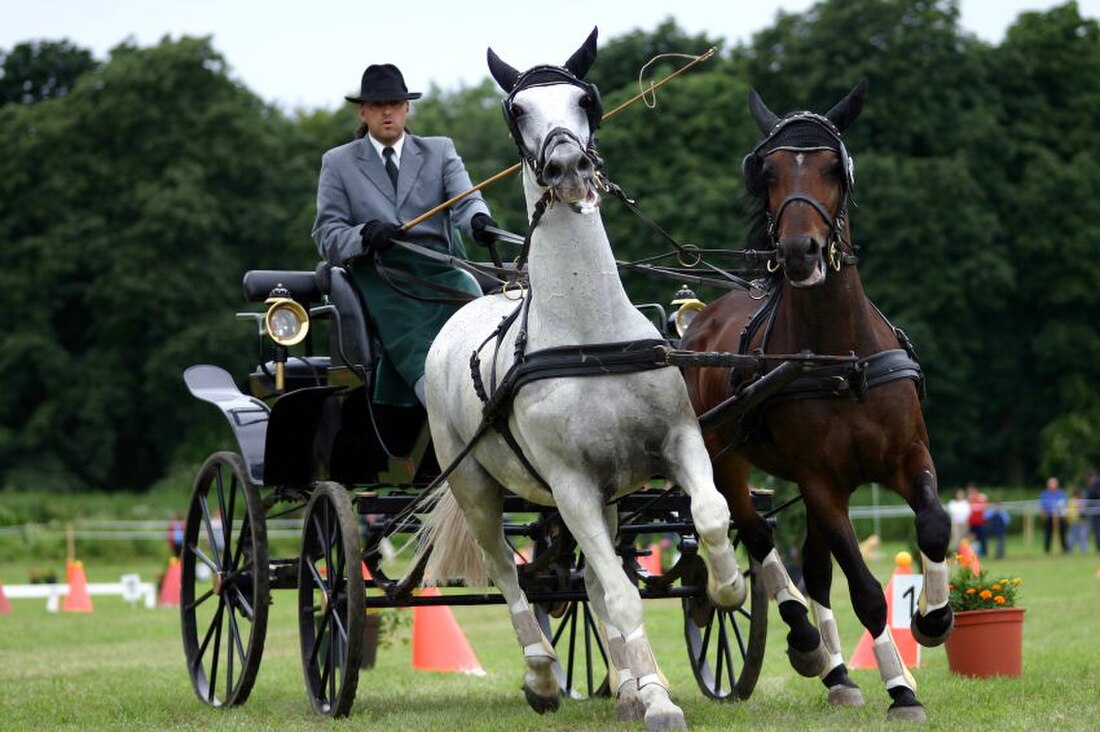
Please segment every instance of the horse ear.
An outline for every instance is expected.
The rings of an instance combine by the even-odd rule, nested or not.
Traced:
[[[750,88],[748,101],[751,115],[753,119],[762,133],[767,134],[772,130],[779,121],[779,117],[768,108],[754,88]]]
[[[514,68],[502,60],[495,54],[491,48],[487,48],[487,60],[489,69],[491,74],[503,91],[510,92],[514,86],[519,76],[519,72]]]
[[[854,88],[839,102],[824,115],[842,132],[854,122],[861,112],[868,86],[868,80],[864,78],[858,82]]]
[[[565,62],[564,67],[579,79],[583,79],[595,61],[597,55],[596,44],[598,32],[598,27],[594,27],[592,31],[586,40],[576,52]]]

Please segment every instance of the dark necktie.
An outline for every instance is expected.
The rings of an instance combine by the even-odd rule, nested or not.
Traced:
[[[385,162],[385,167],[388,175],[395,190],[395,192],[397,187],[398,169],[393,158],[395,150],[391,147],[388,146],[383,148],[383,155]]]

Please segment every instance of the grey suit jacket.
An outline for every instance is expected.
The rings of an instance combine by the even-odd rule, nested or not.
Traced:
[[[317,194],[317,214],[312,233],[320,255],[329,263],[340,264],[362,253],[361,230],[364,223],[374,219],[399,224],[413,219],[458,194],[471,188],[472,183],[451,139],[444,137],[422,137],[406,134],[401,156],[396,194],[386,172],[383,162],[366,137],[329,150],[323,155]],[[477,213],[490,213],[479,192],[474,192],[447,210],[411,228],[405,235],[406,240],[452,252],[450,231],[453,224],[470,236],[470,219]]]

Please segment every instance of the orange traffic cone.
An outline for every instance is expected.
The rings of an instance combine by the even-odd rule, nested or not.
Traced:
[[[902,661],[908,668],[918,667],[920,663],[920,647],[907,624],[899,626],[892,624],[893,612],[894,576],[912,574],[912,556],[907,552],[899,552],[895,559],[895,570],[884,591],[887,608],[887,624]],[[877,668],[877,662],[873,652],[874,640],[865,628],[847,667],[854,669],[866,669]]]
[[[158,605],[162,607],[178,607],[180,603],[181,581],[181,565],[179,557],[171,557],[167,568],[164,574],[162,582]]]
[[[4,592],[3,583],[0,581],[0,614],[7,614],[12,612],[12,607]]]
[[[484,676],[484,671],[450,609],[445,606],[418,606],[414,608],[413,627],[413,668],[418,670],[433,671],[459,672]],[[429,587],[418,593],[423,597],[440,596],[439,588]]]
[[[639,555],[637,558],[640,568],[651,575],[659,575],[662,573],[661,550],[659,543],[651,543],[648,547],[649,555]]]
[[[61,610],[65,612],[91,612],[93,607],[87,586],[87,582],[83,563],[79,560],[68,560],[67,565],[67,582],[70,590],[61,605]]]

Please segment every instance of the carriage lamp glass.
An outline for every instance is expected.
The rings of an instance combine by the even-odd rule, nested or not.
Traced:
[[[699,312],[705,308],[705,304],[697,298],[693,291],[684,284],[671,301],[672,306],[679,306],[674,316],[674,323],[678,335],[683,336],[689,326]]]
[[[269,307],[264,319],[266,331],[277,344],[284,346],[292,346],[302,341],[308,333],[309,327],[309,315],[300,304],[289,298],[270,298],[266,301]]]

